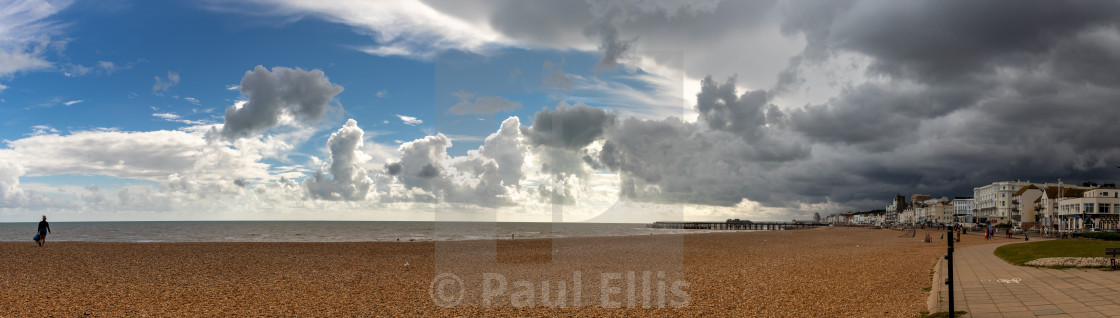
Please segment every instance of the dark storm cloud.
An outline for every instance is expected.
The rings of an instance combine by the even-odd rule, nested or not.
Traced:
[[[610,69],[616,67],[620,60],[630,51],[633,44],[637,39],[635,38],[627,40],[620,38],[618,29],[615,25],[616,21],[622,13],[623,8],[617,5],[620,2],[594,2],[592,8],[595,18],[584,28],[584,34],[591,37],[600,39],[599,50],[602,56],[596,67]]]
[[[441,0],[425,0],[427,4],[442,12],[468,20],[486,20],[489,27],[505,36],[523,43],[539,46],[560,48],[569,47],[574,43],[595,42],[601,55],[597,68],[614,68],[622,58],[631,55],[638,38],[636,34],[653,30],[665,31],[662,26],[675,23],[679,26],[698,24],[706,25],[723,23],[724,27],[729,20],[706,22],[701,19],[679,22],[686,17],[716,12],[715,7],[722,4],[719,0],[691,1],[594,0],[586,1],[511,0],[456,1]],[[759,3],[769,6],[772,1],[733,1],[725,14],[736,16],[735,22],[757,20],[755,14],[763,14],[765,10],[747,10],[739,2],[752,7]],[[697,32],[684,31],[674,34],[696,37]],[[669,45],[675,49],[677,45]]]
[[[800,136],[781,128],[786,127],[784,114],[768,102],[764,91],[752,91],[740,94],[736,91],[733,78],[722,84],[708,78],[702,84],[702,90],[697,97],[697,109],[701,115],[699,122],[689,123],[673,117],[661,120],[646,120],[634,118],[619,120],[603,110],[587,106],[561,107],[554,111],[547,109],[537,113],[532,127],[525,129],[542,165],[542,172],[558,175],[578,174],[584,164],[619,172],[622,183],[621,196],[633,200],[663,202],[681,202],[710,205],[733,206],[744,198],[782,205],[782,196],[769,193],[769,188],[752,186],[766,181],[767,176],[761,174],[787,162],[806,158],[811,152]],[[591,154],[584,148],[597,140],[603,145]]]
[[[810,155],[810,150],[799,136],[777,128],[767,128],[764,120],[756,123],[754,128],[738,130],[713,129],[704,122],[688,123],[675,118],[660,120],[645,120],[629,118],[608,129],[598,160],[607,168],[620,172],[623,184],[622,195],[635,200],[665,202],[682,202],[711,205],[732,206],[746,198],[774,205],[784,204],[770,185],[781,187],[767,175],[788,162],[801,160]],[[733,113],[748,112],[759,112],[768,107],[760,103],[740,103],[737,97],[732,108],[747,107],[755,110],[728,110]],[[720,123],[721,128],[736,127]]]
[[[784,95],[789,84],[797,84],[801,72],[839,55],[854,53],[868,58],[869,81],[847,87],[824,103],[788,108],[789,131],[805,137],[813,146],[813,154],[759,175],[778,188],[798,195],[787,199],[813,203],[816,195],[844,205],[874,208],[892,194],[917,192],[951,196],[971,194],[972,188],[1000,180],[1025,179],[1036,181],[1116,179],[1115,164],[1120,161],[1120,142],[1110,137],[1120,132],[1114,120],[1120,113],[1114,105],[1120,93],[1116,88],[1120,66],[1120,3],[1092,1],[1056,3],[1044,1],[1003,2],[999,1],[827,1],[793,1],[782,3],[784,33],[804,36],[808,43],[800,55],[791,59],[790,68],[779,77],[776,92]],[[708,121],[715,127],[723,127],[722,116]],[[749,191],[746,197],[769,204],[781,201],[756,199]]]
[[[878,152],[891,149],[905,142],[913,142],[917,127],[924,121],[944,116],[972,104],[983,92],[979,87],[947,85],[936,87],[900,87],[887,83],[865,83],[844,91],[838,96],[823,104],[805,106],[790,113],[789,117],[793,129],[810,137],[815,141],[858,146],[867,150]]]
[[[701,91],[697,96],[696,108],[700,115],[700,120],[706,123],[709,128],[742,134],[747,137],[753,138],[759,136],[759,130],[765,128],[771,122],[777,125],[782,123],[785,116],[780,110],[770,104],[766,91],[758,90],[746,92],[741,95],[736,94],[736,81],[734,77],[721,84],[717,83],[708,76],[701,83]]]
[[[221,130],[221,135],[229,139],[234,139],[253,136],[278,125],[284,116],[290,116],[299,122],[307,122],[319,119],[325,112],[331,99],[343,90],[341,86],[331,83],[321,70],[308,71],[275,66],[271,72],[262,66],[257,66],[254,70],[246,72],[240,84],[241,93],[248,96],[249,100],[242,105],[235,105],[226,109],[224,125]]]
[[[632,118],[623,121],[610,132],[599,159],[606,165],[621,173],[624,186],[622,194],[628,198],[646,201],[683,202],[718,205],[732,205],[739,202],[743,196],[744,177],[750,164],[746,158],[747,146],[739,136],[722,131],[702,131],[699,126],[672,118],[665,120],[641,120]],[[657,186],[656,190],[645,186],[648,185]]]
[[[401,171],[402,167],[400,163],[396,163],[389,163],[385,164],[385,171],[387,175],[393,176],[398,175]]]
[[[639,201],[680,202],[728,206],[746,199],[772,206],[797,206],[803,203],[831,203],[853,208],[878,208],[894,193],[925,193],[950,196],[971,194],[972,188],[995,181],[1020,178],[1041,181],[1114,178],[1120,158],[1119,119],[1120,81],[1120,1],[1014,1],[921,1],[801,0],[713,2],[627,1],[574,3],[486,2],[500,14],[482,14],[495,30],[513,39],[547,47],[561,47],[573,43],[598,46],[605,66],[617,63],[620,56],[650,48],[705,48],[699,55],[691,54],[689,77],[740,73],[742,80],[703,80],[696,100],[697,122],[678,119],[647,120],[618,118],[604,110],[581,106],[541,111],[523,131],[545,174],[568,175],[595,168],[620,172],[622,196]],[[865,79],[839,84],[839,93],[806,105],[774,105],[788,94],[798,94],[807,74],[829,72],[827,64],[845,55],[866,60]],[[765,82],[753,73],[767,65],[751,64],[755,60],[773,61],[750,48],[773,43],[731,40],[749,37],[777,22],[783,34],[806,41],[799,55],[779,57],[790,66]],[[572,83],[561,67],[549,62],[541,82],[553,89],[567,90]],[[433,7],[449,13],[458,2],[446,2]],[[470,9],[465,7],[460,16],[470,20]],[[563,198],[559,191],[548,190],[549,196]]]
[[[1057,76],[1074,83],[1094,84],[1104,86],[1113,86],[1120,85],[1120,34],[1115,27],[1111,28],[1104,27],[1087,29],[1067,40],[1063,41],[1054,48],[1048,64],[1050,70]]]
[[[952,80],[991,71],[995,66],[1029,64],[1038,54],[1046,54],[1056,43],[1087,29],[1104,26],[1114,26],[1120,19],[1120,1],[1075,1],[1058,3],[1040,1],[1018,1],[1013,4],[1002,1],[858,1],[788,2],[788,15],[782,26],[788,32],[806,34],[810,58],[823,58],[825,54],[844,50],[857,52],[876,58],[871,68],[874,72],[926,81]]]
[[[584,1],[527,1],[513,0],[503,2],[494,6],[495,13],[490,16],[489,25],[513,38],[538,43],[557,43],[583,40],[583,36],[578,26],[583,21],[592,21],[592,14],[589,4]],[[463,1],[433,1],[437,2],[458,3],[462,5]]]
[[[588,106],[583,104],[578,104],[574,106],[561,106],[554,111],[545,109],[535,114],[533,122],[532,129],[525,128],[523,133],[528,136],[533,145],[544,145],[569,149],[578,149],[586,146],[593,141],[601,137],[605,130],[616,121],[616,115],[609,113],[602,109]]]
[[[428,164],[423,166],[417,174],[418,177],[428,179],[433,178],[439,176],[439,169],[435,167],[431,164]]]

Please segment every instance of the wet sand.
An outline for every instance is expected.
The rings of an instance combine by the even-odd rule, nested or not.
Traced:
[[[453,242],[285,243],[129,243],[49,242],[42,249],[30,242],[0,242],[0,316],[110,316],[133,315],[166,316],[449,316],[509,315],[524,316],[650,315],[717,316],[820,316],[913,317],[925,309],[931,269],[945,250],[939,232],[932,232],[934,243],[922,243],[923,231],[915,238],[899,238],[900,231],[850,228],[823,228],[807,230],[615,237]],[[964,244],[986,243],[981,236],[967,235]]]

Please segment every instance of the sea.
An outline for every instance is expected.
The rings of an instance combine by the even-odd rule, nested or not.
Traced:
[[[379,242],[402,241],[450,241],[522,238],[547,238],[675,234],[712,232],[710,230],[664,229],[650,229],[643,223],[543,223],[521,222],[410,222],[378,221],[136,221],[132,222],[51,222],[48,241],[125,242]],[[0,241],[31,241],[37,229],[37,223],[0,223]]]

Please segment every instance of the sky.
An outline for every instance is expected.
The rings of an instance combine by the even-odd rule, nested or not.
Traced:
[[[847,211],[883,208],[896,193],[971,197],[972,188],[1003,180],[1112,183],[1120,176],[1120,2],[784,0],[706,1],[634,0],[605,1],[491,0],[307,1],[303,0],[95,1],[0,0],[0,222],[36,221],[41,214],[58,221],[173,220],[293,220],[635,222],[666,220],[790,220]]]

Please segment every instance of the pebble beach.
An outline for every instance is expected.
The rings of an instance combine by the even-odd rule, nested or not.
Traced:
[[[922,243],[923,230],[914,238],[900,238],[901,231],[852,228],[819,228],[806,230],[580,238],[436,242],[259,243],[137,243],[49,242],[41,249],[32,242],[2,242],[0,250],[0,316],[474,316],[485,315],[540,316],[636,315],[805,317],[812,316],[913,317],[926,308],[931,269],[946,248],[935,231],[933,243]],[[984,239],[967,235],[964,244],[983,243]]]

